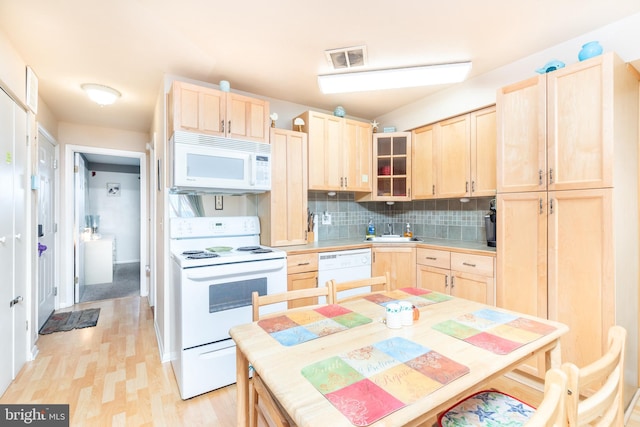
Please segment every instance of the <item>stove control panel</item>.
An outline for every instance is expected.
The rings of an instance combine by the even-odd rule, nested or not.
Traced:
[[[259,218],[254,216],[239,216],[237,217],[202,217],[180,218],[172,218],[170,224],[170,238],[174,239],[189,238],[212,237],[260,235],[260,227]]]

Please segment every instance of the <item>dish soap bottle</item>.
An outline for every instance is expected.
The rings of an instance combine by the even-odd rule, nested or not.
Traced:
[[[411,227],[409,222],[408,224],[407,222],[406,227],[404,234],[404,237],[409,237],[409,238],[413,237],[413,232],[411,231]]]
[[[368,223],[366,235],[366,238],[370,238],[375,237],[376,229],[375,231],[375,226],[372,217]]]

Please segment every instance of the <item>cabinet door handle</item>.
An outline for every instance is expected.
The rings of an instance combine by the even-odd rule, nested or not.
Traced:
[[[471,189],[472,193],[476,191],[475,186],[475,181],[472,181],[471,185]]]
[[[222,133],[225,133],[225,124],[224,120],[221,120],[221,129]]]
[[[549,202],[549,213],[552,214],[554,213],[553,199],[550,199]]]
[[[455,277],[452,276],[451,279],[451,289],[453,289],[455,285]]]
[[[340,187],[344,187],[344,177],[340,177]]]
[[[448,276],[445,276],[445,288],[449,287],[448,286]]]
[[[539,169],[539,185],[542,186],[543,184],[543,173],[542,169]]]
[[[344,180],[344,186],[345,188],[348,187],[348,177],[345,177]]]
[[[543,201],[541,197],[539,200],[539,213],[542,214],[543,214]]]
[[[469,183],[467,180],[465,183],[465,192],[468,192],[469,190]]]
[[[476,264],[465,262],[461,263],[466,266],[474,267],[475,269],[476,265]]]
[[[435,192],[435,184],[433,184],[432,187],[432,195],[433,195],[437,194]]]
[[[227,132],[230,133],[231,133],[231,122],[229,119],[228,123]]]
[[[551,167],[549,170],[549,184],[553,184],[553,170]]]

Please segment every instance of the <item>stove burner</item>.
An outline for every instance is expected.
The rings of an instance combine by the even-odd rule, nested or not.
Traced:
[[[274,252],[270,249],[264,248],[258,248],[260,249],[252,250],[251,252],[252,254],[256,254],[267,253]]]
[[[199,250],[188,250],[181,253],[184,255],[191,255],[200,254],[204,252],[205,251]]]
[[[219,257],[219,255],[215,253],[207,253],[200,251],[199,252],[195,251],[187,251],[190,252],[197,252],[195,253],[189,254],[183,253],[186,255],[186,259],[205,259]]]
[[[235,250],[240,251],[251,251],[251,252],[262,249],[260,246],[246,246],[242,247],[239,247]]]

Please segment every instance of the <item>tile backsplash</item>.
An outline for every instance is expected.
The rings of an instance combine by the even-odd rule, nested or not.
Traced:
[[[328,196],[327,192],[311,191],[308,194],[308,206],[310,211],[318,215],[318,240],[349,239],[364,238],[368,222],[372,218],[376,227],[376,234],[383,234],[387,232],[387,224],[391,223],[394,234],[403,234],[407,223],[410,223],[415,236],[427,238],[442,238],[442,239],[486,242],[484,216],[488,213],[492,197],[480,198],[471,198],[466,204],[457,199],[446,199],[399,202],[389,205],[385,202],[355,202],[353,193],[338,193],[334,196]],[[322,225],[321,218],[323,213],[329,213],[331,217],[331,225]]]

